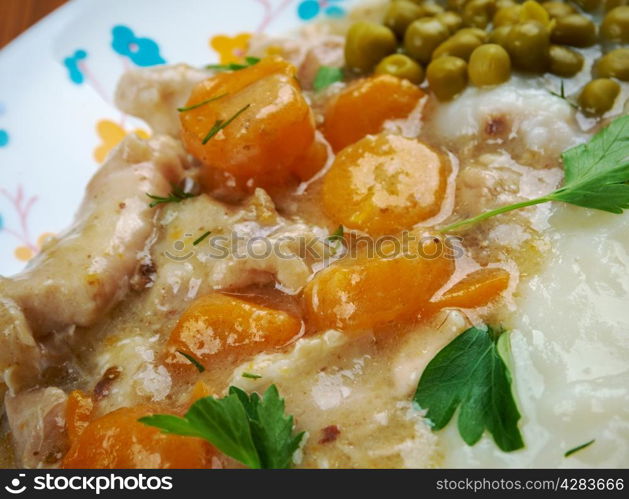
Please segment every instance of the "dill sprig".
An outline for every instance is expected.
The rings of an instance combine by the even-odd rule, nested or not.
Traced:
[[[198,196],[198,194],[189,193],[184,191],[182,187],[173,184],[171,192],[166,196],[160,196],[147,193],[146,194],[149,198],[153,200],[149,205],[150,209],[160,204],[174,203],[178,203],[186,199]]]
[[[592,439],[592,440],[580,445],[565,452],[564,457],[568,457],[575,453],[584,449],[588,447],[594,443],[596,439]]]
[[[248,104],[235,113],[232,117],[225,121],[223,120],[216,120],[216,121],[211,129],[202,141],[203,146],[210,140],[218,133],[225,128],[230,124],[239,116],[251,106],[251,104]]]
[[[199,373],[203,373],[206,369],[205,368],[195,357],[180,350],[176,350],[176,352],[184,357],[197,369]]]
[[[250,56],[245,58],[245,63],[238,63],[218,64],[214,64],[206,65],[205,68],[216,71],[235,71],[247,68],[252,66],[256,64],[260,61],[260,58]]]
[[[565,81],[561,80],[560,88],[560,92],[558,93],[551,90],[548,90],[549,93],[554,96],[564,100],[565,101],[574,109],[578,109],[578,106],[574,103],[568,99],[565,93],[564,82]]]
[[[195,246],[199,244],[211,234],[211,231],[207,231],[199,237],[193,242],[193,246]]]
[[[177,108],[178,112],[184,112],[199,108],[207,104],[217,100],[229,94],[225,93],[214,97],[212,97],[200,102],[189,106]]]

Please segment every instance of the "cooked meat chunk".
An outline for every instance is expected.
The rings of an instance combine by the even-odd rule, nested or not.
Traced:
[[[0,296],[0,403],[2,399],[1,392],[3,384],[14,394],[30,385],[38,378],[41,366],[41,352],[33,337],[29,326],[20,308],[11,300]]]
[[[178,137],[180,128],[177,108],[183,105],[188,98],[193,86],[198,82],[208,77],[208,73],[184,64],[146,69],[133,69],[126,72],[120,79],[115,96],[116,104],[121,110],[145,120],[156,134],[166,134]]]
[[[67,445],[65,433],[65,412],[67,396],[63,391],[55,387],[48,387],[7,396],[5,402],[6,413],[12,433],[16,455],[17,465],[29,468],[51,467],[61,459],[67,450]]]
[[[129,281],[138,264],[138,254],[144,249],[153,230],[155,209],[148,206],[146,193],[165,194],[171,190],[170,184],[179,181],[183,172],[183,152],[174,140],[163,136],[146,142],[130,135],[120,145],[89,183],[74,226],[65,234],[45,248],[31,263],[25,271],[0,287],[23,308],[24,313],[36,336],[71,325],[90,326],[124,296],[129,286]]]

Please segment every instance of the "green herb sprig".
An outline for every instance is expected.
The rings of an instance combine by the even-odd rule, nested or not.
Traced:
[[[575,453],[580,451],[588,447],[594,443],[596,439],[592,439],[592,440],[573,448],[565,452],[564,457],[568,457],[574,454]]]
[[[202,141],[203,146],[210,140],[218,133],[229,125],[245,111],[251,106],[251,104],[247,104],[226,121],[222,120],[217,120],[211,129]]]
[[[522,448],[524,444],[517,425],[520,417],[511,389],[511,376],[507,365],[501,355],[502,333],[487,326],[471,327],[457,337],[439,352],[428,364],[421,377],[413,400],[422,409],[427,410],[425,416],[434,430],[440,430],[448,424],[458,407],[458,429],[461,436],[469,446],[477,443],[487,428],[500,449],[507,452]]]
[[[206,105],[210,103],[220,99],[228,95],[229,94],[225,93],[214,97],[212,97],[198,103],[185,107],[181,107],[177,108],[178,113],[179,112],[186,112]]]
[[[318,70],[315,76],[313,83],[313,87],[315,91],[320,91],[326,88],[332,84],[336,82],[343,81],[344,77],[344,73],[342,68],[333,67],[325,66],[321,66]]]
[[[530,206],[552,201],[559,201],[583,207],[619,214],[629,207],[629,116],[624,116],[614,120],[611,124],[594,135],[588,142],[569,149],[562,154],[565,176],[563,186],[548,195],[495,209],[465,220],[454,223],[442,228],[440,232],[449,232],[464,226],[474,224],[499,214]]]
[[[574,109],[578,109],[578,105],[568,99],[565,93],[564,81],[562,80],[561,79],[560,88],[560,92],[558,93],[551,90],[547,91],[552,95],[561,99],[565,101]]]
[[[146,192],[146,195],[153,201],[149,203],[149,207],[152,208],[160,204],[174,203],[178,203],[186,199],[192,198],[197,196],[200,194],[195,194],[184,191],[182,187],[173,184],[171,192],[166,197],[151,194]]]
[[[219,71],[236,71],[244,69],[252,66],[260,62],[260,58],[249,56],[245,58],[245,64],[238,63],[220,64],[214,64],[206,65],[205,68],[210,70]]]
[[[256,392],[250,395],[237,387],[231,386],[228,395],[222,398],[207,397],[199,399],[192,405],[183,418],[166,414],[143,417],[139,421],[168,433],[205,439],[222,452],[253,469],[283,469],[291,467],[292,457],[304,436],[303,432],[295,435],[293,430],[294,422],[293,417],[285,415],[285,405],[275,385],[271,385],[261,398]]]
[[[193,246],[197,246],[199,244],[208,237],[211,233],[211,231],[207,231],[193,241]]]
[[[203,373],[206,370],[204,366],[195,357],[180,350],[176,350],[177,353],[181,355],[185,358],[197,369],[199,373]]]
[[[344,227],[343,225],[339,225],[337,229],[325,239],[331,243],[338,242],[340,242],[344,240]]]

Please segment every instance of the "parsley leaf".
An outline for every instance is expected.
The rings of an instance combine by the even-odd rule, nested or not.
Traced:
[[[564,186],[550,195],[551,199],[563,201],[580,206],[592,208],[619,214],[625,209],[629,208],[629,143],[629,116],[625,116],[615,120],[606,128],[595,134],[589,142],[569,149],[562,154],[565,172]]]
[[[173,203],[178,203],[186,199],[193,198],[199,195],[187,192],[181,187],[176,185],[172,185],[172,189],[170,193],[166,197],[154,195],[149,193],[145,193],[149,198],[153,200],[149,205],[150,209],[160,204]]]
[[[618,214],[629,208],[629,116],[616,118],[611,124],[594,135],[588,142],[569,149],[562,154],[565,174],[564,186],[545,196],[495,209],[466,220],[457,222],[442,228],[441,232],[451,231],[460,227],[481,221],[496,215],[524,207],[551,201],[559,201],[583,207],[596,209]]]
[[[229,388],[229,393],[238,396],[246,410],[250,420],[253,438],[255,444],[261,458],[262,468],[269,469],[284,469],[290,467],[293,454],[297,449],[304,434],[303,432],[293,436],[292,431],[294,425],[292,416],[286,416],[284,410],[284,400],[279,397],[278,391],[275,385],[271,385],[264,394],[262,400],[255,392],[250,396],[242,390],[233,386]]]
[[[568,457],[575,453],[588,447],[594,443],[596,439],[592,439],[592,440],[580,445],[565,452],[564,457]]]
[[[336,82],[343,81],[344,77],[344,73],[342,68],[333,67],[325,66],[321,66],[318,70],[314,79],[313,83],[313,87],[315,91],[320,91],[324,89],[330,85]]]
[[[202,141],[203,146],[210,140],[219,132],[225,128],[235,120],[239,116],[251,106],[251,104],[247,104],[226,121],[222,120],[217,120],[211,129]]]
[[[486,326],[469,328],[446,346],[430,361],[420,379],[414,399],[421,409],[427,409],[426,416],[434,430],[439,430],[446,426],[453,416],[455,411],[459,406],[458,423],[459,434],[468,445],[473,445],[478,442],[486,428],[492,435],[494,440],[500,449],[507,452],[522,448],[524,444],[517,425],[520,415],[511,391],[511,378],[509,370],[499,353],[497,338],[500,334]]]
[[[204,68],[217,71],[235,71],[247,68],[256,64],[260,62],[260,58],[250,56],[245,58],[245,63],[214,64],[206,65]]]
[[[284,400],[280,397],[276,385],[271,385],[266,391],[261,399],[257,392],[250,395],[236,387],[230,387],[228,396],[218,399],[210,396],[200,399],[193,404],[183,418],[172,415],[153,415],[138,419],[142,423],[159,428],[166,433],[203,438],[227,455],[241,462],[250,468],[261,469],[277,469],[290,467],[292,458],[305,433],[293,434],[293,417],[285,415]]]

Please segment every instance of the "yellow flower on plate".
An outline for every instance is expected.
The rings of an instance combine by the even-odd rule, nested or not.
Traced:
[[[30,248],[26,246],[19,246],[14,250],[14,254],[15,258],[21,261],[26,262],[30,260],[34,255],[34,251]]]
[[[220,64],[239,63],[244,62],[244,58],[247,53],[249,42],[252,35],[249,33],[240,33],[234,36],[218,35],[211,38],[210,43],[211,48],[215,50],[219,54]]]
[[[101,140],[101,144],[94,149],[94,157],[97,162],[102,163],[113,148],[119,144],[128,133],[134,133],[143,138],[148,138],[149,136],[148,132],[138,129],[128,132],[118,124],[110,120],[105,119],[97,122],[96,127],[97,134]]]
[[[37,252],[32,248],[28,246],[19,246],[14,250],[14,254],[15,258],[21,261],[26,262],[33,258],[47,243],[52,241],[55,237],[55,233],[45,232],[40,235],[37,240],[36,247]]]

